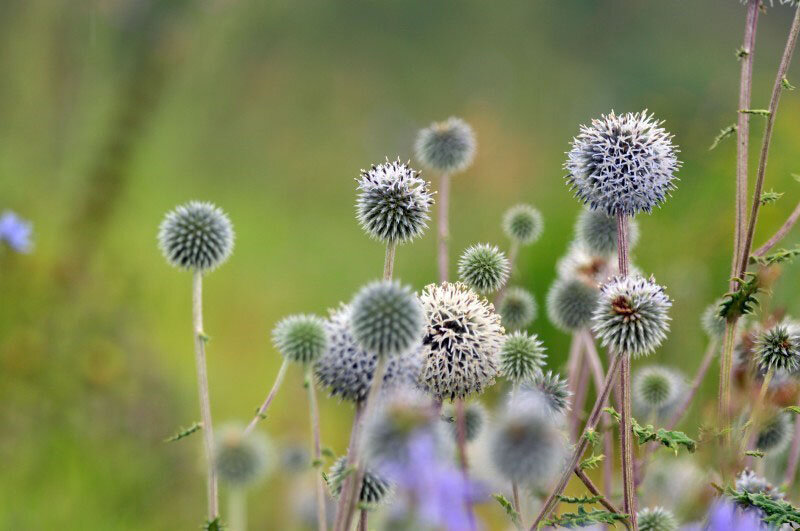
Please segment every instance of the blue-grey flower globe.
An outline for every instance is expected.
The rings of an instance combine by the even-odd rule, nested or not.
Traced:
[[[543,231],[544,222],[541,213],[537,209],[530,205],[526,204],[517,204],[508,209],[504,215],[502,221],[502,228],[507,237],[513,241],[521,245],[529,245],[535,243],[540,237]]]
[[[169,263],[178,269],[203,272],[211,271],[226,261],[232,253],[234,241],[234,231],[229,218],[221,209],[208,202],[193,201],[177,207],[166,215],[159,228],[158,235],[159,248]]]
[[[428,183],[419,177],[416,171],[398,159],[392,162],[387,160],[384,164],[374,165],[368,170],[362,170],[358,185],[358,195],[356,205],[357,218],[361,226],[372,238],[389,243],[403,243],[408,242],[422,235],[427,226],[431,206],[434,201]]]
[[[519,330],[525,328],[536,319],[538,308],[535,298],[528,290],[520,287],[512,286],[507,289],[502,299],[498,305],[498,312],[501,316],[503,326],[508,330]]]
[[[720,315],[721,305],[724,299],[719,299],[704,309],[701,319],[701,325],[707,336],[711,339],[720,339],[724,333],[726,325],[726,319]]]
[[[671,368],[657,365],[649,365],[635,370],[633,379],[632,392],[633,405],[635,414],[647,419],[654,417],[660,419],[668,417],[681,402],[685,395],[687,386],[684,376],[676,370]]]
[[[676,173],[681,165],[676,156],[678,151],[672,142],[672,136],[661,127],[663,122],[658,121],[645,110],[639,113],[629,113],[618,115],[612,112],[592,121],[591,126],[581,126],[579,134],[574,138],[564,167],[568,173],[566,181],[579,199],[593,209],[601,210],[612,216],[620,213],[631,216],[641,212],[648,212],[665,201],[667,197],[675,187]]]
[[[463,119],[452,117],[444,121],[431,124],[430,126],[419,131],[415,143],[415,151],[416,157],[426,168],[449,174],[462,172],[470,166],[474,158],[476,147],[476,142],[473,130]]]
[[[800,369],[800,325],[792,321],[785,320],[759,334],[755,346],[755,351],[759,365],[762,370],[772,369],[783,370],[794,373]]]
[[[312,363],[321,356],[327,346],[327,337],[324,322],[321,318],[313,315],[293,315],[283,319],[275,326],[272,335],[274,345],[284,358],[297,363],[306,364]]]
[[[768,455],[775,455],[779,454],[788,447],[794,432],[794,428],[792,414],[786,411],[778,410],[772,410],[760,424],[758,430],[754,447]]]
[[[243,428],[236,424],[230,424],[222,427],[217,433],[214,460],[214,467],[221,480],[231,486],[242,487],[253,484],[264,478],[271,471],[271,445],[264,434],[256,430],[249,432],[245,435]]]
[[[638,357],[650,354],[663,343],[669,330],[669,320],[668,311],[672,303],[662,287],[655,283],[654,278],[646,279],[640,276],[615,277],[601,287],[601,293],[592,319],[593,325],[592,329],[605,347],[614,353],[623,353],[629,356]]]
[[[409,286],[402,285],[397,281],[383,280],[373,282],[365,286],[357,293],[352,302],[351,325],[352,334],[360,347],[381,357],[404,354],[417,346],[422,337],[424,325],[423,311],[419,301]]]
[[[660,506],[642,509],[637,514],[638,527],[640,531],[676,531],[679,525],[677,520],[671,512]]]
[[[392,484],[390,480],[381,475],[379,471],[371,467],[367,467],[364,472],[361,488],[359,494],[358,502],[370,508],[377,506],[388,498],[392,490]],[[336,460],[330,469],[327,476],[328,487],[334,499],[338,499],[341,493],[344,482],[347,477],[347,456],[342,456]]]
[[[464,410],[465,428],[465,440],[470,443],[477,438],[485,424],[488,415],[485,407],[479,402],[471,402],[466,405]],[[448,427],[453,438],[453,441],[457,441],[458,433],[458,429],[456,413],[456,408],[451,403],[443,407],[442,418]]]
[[[532,379],[526,383],[521,388],[523,398],[527,394],[533,394],[537,395],[548,414],[553,418],[558,418],[564,415],[571,409],[570,404],[570,398],[572,395],[567,380],[556,372],[549,370],[546,373],[542,371],[534,375]]]
[[[503,287],[508,279],[510,270],[510,264],[504,253],[495,246],[487,244],[476,244],[466,249],[460,258],[458,265],[459,279],[465,284],[479,293],[484,294],[496,291]]]
[[[546,350],[543,344],[536,335],[528,335],[527,333],[518,331],[506,336],[500,351],[500,370],[504,376],[514,383],[519,383],[532,379],[541,372],[546,362]]]
[[[575,231],[577,240],[589,253],[600,256],[617,255],[618,235],[617,220],[615,216],[609,216],[604,210],[594,210],[586,208],[581,212],[576,223]],[[628,224],[628,239],[629,247],[633,248],[638,240],[639,234],[638,223],[632,218]]]
[[[547,295],[547,311],[550,321],[559,329],[566,332],[573,332],[590,325],[599,297],[599,289],[582,278],[558,278],[552,285]]]

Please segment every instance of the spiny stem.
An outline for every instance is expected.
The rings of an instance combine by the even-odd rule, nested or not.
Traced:
[[[439,202],[438,223],[438,263],[439,281],[444,282],[448,280],[449,274],[449,255],[448,251],[449,235],[449,202],[451,178],[448,173],[443,173],[440,178],[440,184],[438,202]]]
[[[358,531],[368,531],[368,511],[365,509],[361,509],[360,514],[358,526]]]
[[[611,512],[616,514],[620,514],[620,511],[603,495],[592,481],[580,467],[575,467],[574,472],[584,484],[593,496],[599,497],[598,502]]]
[[[613,464],[614,460],[613,441],[613,432],[610,419],[604,415],[603,420],[604,433],[603,442],[603,449],[605,457],[603,461],[603,486],[606,493],[612,493],[613,477]],[[582,334],[584,339],[586,356],[589,362],[590,368],[593,375],[595,389],[599,393],[602,387],[604,374],[602,367],[602,362],[596,348],[592,334],[589,330],[584,330]]]
[[[320,426],[319,411],[313,377],[311,373],[311,366],[307,370],[305,378],[305,386],[308,393],[309,407],[312,435],[312,439],[313,459],[315,463],[321,463],[321,447]],[[327,531],[327,525],[325,499],[325,489],[322,476],[315,467],[314,472],[316,476],[316,502],[318,529],[320,531]]]
[[[519,490],[519,487],[516,481],[512,481],[512,496],[513,508],[517,513],[518,519],[515,523],[516,529],[521,529],[521,525],[520,522],[524,521],[521,509]]]
[[[289,363],[288,359],[284,358],[272,387],[262,405],[258,409],[254,417],[244,431],[245,435],[254,429],[258,422],[264,418],[267,410],[277,393],[284,379]]]
[[[720,424],[720,428],[724,433],[724,440],[728,445],[730,442],[730,433],[729,429],[731,421],[730,417],[731,413],[731,389],[732,367],[733,350],[735,341],[736,329],[738,318],[734,317],[726,322],[720,365],[720,378],[719,391],[718,416]]]
[[[196,270],[193,275],[193,316],[194,340],[199,399],[203,429],[207,469],[208,520],[215,520],[219,515],[217,480],[213,461],[214,457],[214,439],[210,403],[210,398],[207,373],[205,347],[207,337],[203,330],[202,295],[202,272]]]

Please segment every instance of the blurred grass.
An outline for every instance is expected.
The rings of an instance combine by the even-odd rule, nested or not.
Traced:
[[[693,372],[705,347],[697,317],[725,288],[732,239],[734,140],[707,151],[717,131],[735,121],[738,67],[733,53],[741,41],[743,11],[737,2],[577,1],[493,6],[477,0],[337,3],[228,1],[150,3],[116,0],[88,2],[4,0],[0,36],[0,209],[11,208],[35,223],[36,249],[30,256],[0,255],[0,449],[5,481],[0,482],[0,529],[187,529],[197,527],[203,500],[197,440],[165,445],[161,439],[197,419],[190,328],[189,276],[167,268],[155,246],[155,230],[165,211],[188,198],[208,199],[227,209],[238,231],[235,257],[206,281],[206,326],[213,339],[209,347],[212,401],[216,421],[248,418],[271,384],[280,360],[269,344],[269,331],[280,316],[298,311],[323,313],[380,273],[383,249],[362,234],[353,217],[354,181],[359,169],[387,156],[409,158],[415,130],[435,119],[460,114],[475,127],[480,145],[475,165],[453,182],[452,254],[479,240],[504,244],[498,221],[507,206],[524,200],[541,208],[547,224],[543,239],[521,254],[517,280],[535,292],[542,314],[532,328],[546,341],[554,368],[564,362],[568,340],[545,320],[544,299],[558,257],[565,251],[579,207],[562,182],[563,153],[579,125],[606,111],[653,110],[676,136],[684,163],[678,190],[664,208],[640,219],[643,237],[634,254],[637,264],[664,284],[675,301],[673,334],[652,359]],[[790,172],[800,172],[797,94],[784,94],[766,184],[787,195],[762,211],[756,242],[764,241],[786,217],[800,196]],[[765,106],[790,14],[776,7],[762,18],[756,55],[755,108]],[[292,371],[264,427],[278,440],[306,440],[307,425],[300,373]],[[256,525],[289,529],[292,493],[278,477],[251,494],[251,520]],[[399,250],[396,275],[418,288],[434,280],[434,234]],[[347,406],[324,399],[321,410],[324,443],[339,452],[345,448],[351,412]],[[798,266],[786,268],[771,303],[797,313]],[[703,388],[709,401],[716,390],[715,368]],[[763,122],[754,117],[753,162]],[[688,431],[701,419],[695,407]]]

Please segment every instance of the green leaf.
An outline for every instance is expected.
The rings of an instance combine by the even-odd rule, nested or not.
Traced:
[[[221,517],[218,516],[212,520],[207,520],[203,526],[204,531],[222,531],[227,527],[222,523]]]
[[[591,504],[598,503],[602,498],[602,496],[590,496],[588,493],[580,497],[573,497],[561,495],[557,496],[561,502],[572,504]]]
[[[544,521],[545,526],[572,528],[577,527],[583,527],[595,524],[605,524],[614,526],[619,522],[623,522],[627,520],[628,514],[618,514],[603,510],[595,509],[587,512],[583,506],[579,506],[576,512],[572,513],[563,513],[556,518]]]
[[[740,46],[736,51],[736,55],[737,59],[741,59],[749,55],[749,52],[742,46]]]
[[[202,423],[196,422],[187,428],[181,427],[179,431],[175,434],[165,439],[164,442],[174,442],[182,439],[189,436],[198,431],[202,429]]]
[[[760,290],[757,274],[750,272],[745,272],[745,279],[737,278],[732,279],[738,284],[738,289],[725,294],[719,312],[720,317],[730,320],[736,317],[748,314],[753,313],[754,307],[758,302],[755,296]]]
[[[655,441],[668,448],[672,449],[677,454],[679,447],[683,446],[688,452],[693,453],[696,451],[697,443],[683,432],[675,430],[667,430],[662,428],[656,429],[650,424],[642,426],[633,418],[631,418],[631,430],[636,437],[638,445],[642,445],[652,441]],[[621,419],[620,414],[612,407],[608,407],[603,410],[608,413],[619,423]]]
[[[592,454],[590,457],[584,460],[578,465],[581,470],[593,469],[597,468],[602,461],[604,460],[605,456],[603,453],[598,455]]]
[[[793,260],[795,257],[800,256],[800,245],[792,249],[787,249],[781,248],[774,252],[764,256],[750,256],[750,263],[756,263],[763,266],[769,266],[780,263]]]
[[[323,466],[325,462],[321,459],[314,459],[313,461],[312,459],[311,466],[314,468],[318,468]]]
[[[745,455],[755,457],[761,458],[764,456],[764,452],[759,450],[750,450],[752,451],[747,451],[746,450]]]
[[[728,488],[725,493],[735,502],[740,505],[749,506],[757,508],[762,512],[761,519],[770,526],[770,529],[778,529],[785,525],[791,528],[797,528],[800,523],[800,510],[784,500],[776,500],[762,493],[752,493]]]
[[[335,458],[335,454],[332,449],[328,448],[329,447],[325,447],[321,449],[321,455],[325,457],[331,459]]]
[[[719,134],[715,137],[713,142],[711,146],[709,147],[709,151],[713,150],[724,140],[733,135],[737,132],[738,128],[736,124],[731,125],[722,129]]]
[[[772,190],[768,191],[762,192],[759,202],[762,206],[763,205],[774,203],[784,195],[783,193],[776,192]]]
[[[520,524],[520,516],[518,512],[514,509],[513,505],[504,495],[499,493],[492,494],[492,496],[501,506],[514,524]]]
[[[781,81],[781,85],[783,89],[791,91],[795,89],[796,87],[791,84],[785,76],[784,76]]]
[[[595,448],[600,442],[600,435],[595,429],[589,428],[584,434],[584,438]]]
[[[769,110],[765,109],[743,109],[738,111],[743,114],[749,114],[763,116],[767,117],[770,116],[771,112]]]
[[[800,415],[800,406],[788,406],[784,408],[786,411],[794,413]]]

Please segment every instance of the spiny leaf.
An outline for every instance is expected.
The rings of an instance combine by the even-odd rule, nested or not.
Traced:
[[[590,457],[582,461],[579,466],[581,470],[591,470],[597,468],[602,461],[604,460],[605,456],[603,453],[598,455],[592,454]]]
[[[600,436],[598,432],[592,428],[588,428],[584,434],[584,438],[595,448],[600,442]]]
[[[578,497],[573,497],[561,495],[557,496],[561,502],[572,504],[592,504],[597,503],[603,498],[600,495],[596,496],[591,496],[588,494]]]
[[[321,455],[322,455],[327,458],[331,459],[335,458],[335,454],[332,449],[328,448],[329,447],[325,447],[321,449]]]
[[[784,193],[778,192],[771,190],[762,192],[759,202],[762,205],[771,204],[769,203],[774,203],[784,195]]]
[[[715,137],[713,143],[709,148],[709,152],[714,149],[724,140],[729,137],[733,135],[737,132],[738,128],[736,124],[731,125],[722,129],[719,134]]]
[[[735,502],[740,505],[758,508],[762,512],[761,517],[762,521],[770,525],[770,529],[778,529],[785,525],[791,528],[797,528],[800,523],[800,510],[784,500],[776,499],[771,498],[763,493],[752,493],[728,488],[725,493]]]
[[[750,263],[756,263],[763,266],[768,266],[784,262],[793,260],[795,257],[800,256],[800,245],[792,249],[786,249],[782,248],[770,254],[763,256],[750,256]]]
[[[222,531],[227,527],[222,523],[221,517],[218,516],[212,520],[206,521],[202,528],[206,531]]]
[[[650,424],[643,427],[633,418],[631,418],[631,427],[633,434],[637,437],[637,441],[640,446],[651,441],[657,441],[662,445],[673,450],[677,454],[679,447],[682,446],[691,453],[695,452],[697,443],[683,432],[675,430],[667,430],[662,428],[656,429]],[[612,407],[608,407],[603,409],[613,417],[618,423],[621,419],[620,414]]]
[[[760,458],[764,456],[764,452],[759,450],[751,450],[745,452],[745,455]]]
[[[724,295],[724,299],[720,307],[720,317],[730,320],[736,317],[752,313],[754,309],[753,306],[759,304],[755,296],[760,290],[757,274],[750,272],[745,272],[745,279],[737,278],[732,279],[737,283],[738,287],[735,291],[729,292]]]
[[[766,116],[770,116],[771,112],[769,110],[765,109],[743,109],[738,111],[741,113],[746,114],[758,115],[768,117]]]
[[[787,411],[800,415],[800,406],[788,406],[784,408]]]
[[[791,91],[795,89],[795,86],[791,84],[785,76],[781,79],[781,84],[783,89]]]
[[[520,524],[520,516],[518,512],[514,509],[513,505],[504,495],[499,493],[492,494],[492,496],[501,506],[514,524]]]
[[[196,422],[187,428],[181,427],[179,431],[175,434],[165,439],[164,442],[174,442],[189,436],[194,433],[202,429],[202,422]]]
[[[583,527],[595,524],[605,524],[614,526],[619,522],[623,522],[627,520],[628,514],[618,514],[603,510],[595,509],[587,512],[583,506],[578,506],[576,513],[563,513],[556,518],[548,520],[544,522],[545,526],[573,528],[574,527]]]

